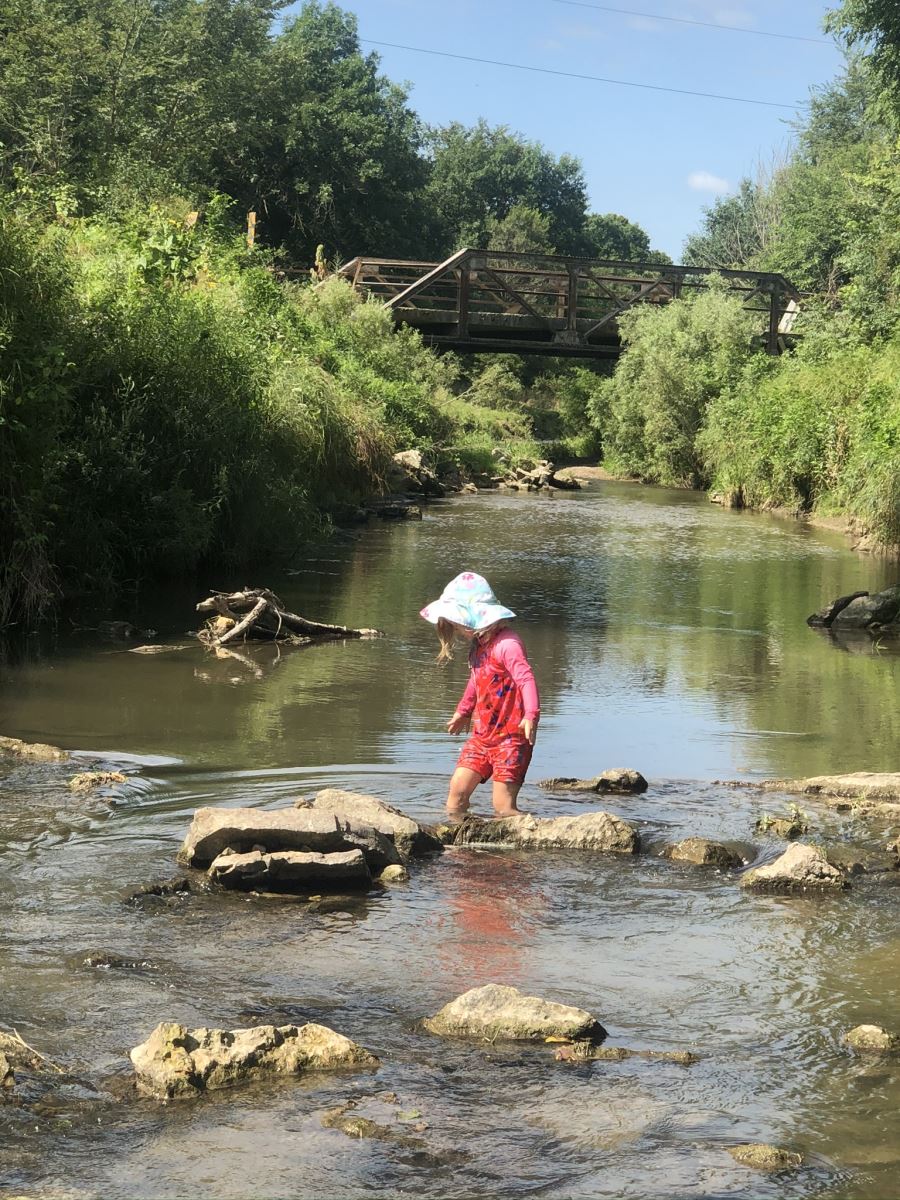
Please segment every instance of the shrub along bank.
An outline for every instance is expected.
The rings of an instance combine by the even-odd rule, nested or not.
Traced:
[[[176,205],[135,213],[128,221],[96,219],[37,225],[7,212],[0,216],[0,626],[32,621],[50,612],[58,596],[194,569],[206,563],[242,564],[288,557],[327,523],[331,510],[377,490],[392,452],[416,444],[453,463],[480,462],[504,441],[513,458],[538,454],[525,413],[460,401],[459,364],[433,354],[412,331],[397,332],[378,305],[363,303],[337,280],[318,288],[279,283],[264,256],[229,233],[225,201],[213,201],[201,218]]]
[[[716,288],[691,301],[677,301],[663,309],[641,308],[621,319],[625,350],[611,379],[598,383],[589,402],[589,415],[605,449],[605,464],[613,472],[671,486],[695,486],[723,493],[732,503],[760,507],[787,507],[799,513],[850,517],[881,546],[900,553],[900,340],[866,342],[836,335],[837,319],[831,318],[820,334],[813,329],[797,351],[774,359],[754,349],[747,320],[739,301]]]

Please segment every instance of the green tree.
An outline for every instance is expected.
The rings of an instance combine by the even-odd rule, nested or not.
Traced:
[[[580,162],[570,155],[555,156],[538,143],[529,141],[503,127],[491,127],[484,121],[469,129],[456,122],[431,133],[432,170],[426,193],[427,208],[435,214],[434,252],[443,257],[464,245],[486,246],[490,220],[503,220],[515,206],[524,206],[542,215],[549,221],[549,239],[563,254],[575,251],[584,222],[586,207],[586,189]]]
[[[518,204],[513,206],[503,218],[489,217],[485,225],[486,243],[491,249],[522,253],[530,252],[548,254],[556,253],[551,241],[550,217],[522,204]]]
[[[619,214],[612,213],[604,214],[591,213],[586,217],[582,230],[579,251],[587,257],[626,261],[663,261],[668,257],[651,250],[649,235],[639,226]],[[654,260],[651,256],[655,254],[659,256]]]
[[[881,108],[895,117],[900,113],[900,9],[894,0],[842,0],[838,7],[827,14],[826,28],[837,35],[849,48],[863,51],[885,94],[876,98]]]
[[[771,187],[745,178],[741,182],[735,194],[717,199],[711,207],[706,209],[701,230],[687,239],[684,250],[684,262],[694,265],[727,269],[749,267],[769,248],[777,218],[777,210]]]
[[[675,301],[665,306],[638,306],[618,319],[624,350],[612,379],[601,381],[588,407],[604,446],[604,455],[614,469],[665,485],[698,487],[706,483],[706,469],[696,441],[711,400],[736,382],[752,352],[751,321],[740,300],[716,285],[689,301]]]

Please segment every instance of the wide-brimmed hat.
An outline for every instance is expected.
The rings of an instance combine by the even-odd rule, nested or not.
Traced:
[[[472,572],[463,572],[455,577],[445,588],[440,598],[424,607],[419,614],[434,625],[442,618],[472,630],[478,632],[503,619],[514,617],[515,613],[499,603],[487,581],[481,576]]]

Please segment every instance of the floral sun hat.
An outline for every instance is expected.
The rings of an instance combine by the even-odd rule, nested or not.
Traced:
[[[470,572],[463,572],[455,577],[445,588],[440,598],[424,607],[419,614],[434,625],[442,618],[477,632],[482,630],[502,619],[514,617],[515,613],[499,603],[487,581],[480,575]]]

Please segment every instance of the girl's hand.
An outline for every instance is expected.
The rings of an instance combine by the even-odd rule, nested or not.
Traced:
[[[519,725],[519,728],[530,745],[534,745],[536,741],[537,729],[539,718],[530,719],[528,718],[523,718]]]
[[[455,735],[468,730],[470,723],[470,716],[461,714],[459,712],[455,712],[449,721],[447,727],[449,733]]]

